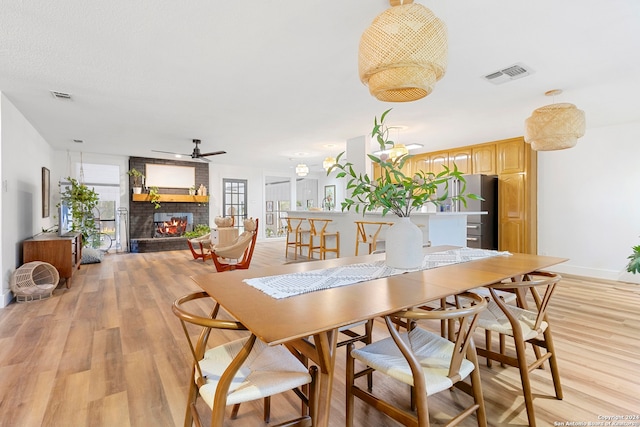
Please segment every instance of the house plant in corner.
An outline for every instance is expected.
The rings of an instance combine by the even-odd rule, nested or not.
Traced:
[[[374,179],[365,174],[355,172],[352,163],[340,161],[344,151],[336,159],[336,164],[328,170],[327,174],[334,170],[338,170],[337,178],[347,178],[347,192],[351,193],[341,204],[342,211],[354,209],[357,213],[361,211],[363,215],[367,212],[380,211],[383,216],[390,212],[398,216],[399,220],[387,231],[386,242],[386,264],[393,268],[410,269],[419,267],[422,262],[422,231],[410,221],[410,214],[429,202],[440,206],[446,199],[459,200],[466,206],[466,199],[481,199],[473,194],[466,194],[466,182],[454,163],[453,170],[443,165],[443,171],[437,174],[430,172],[419,171],[409,177],[401,170],[411,157],[407,154],[394,159],[383,153],[378,156],[368,154],[369,159],[380,167],[380,176]],[[381,114],[379,122],[376,117],[371,135],[378,142],[381,151],[392,149],[396,144],[389,139],[389,129],[384,122],[390,109]],[[448,187],[450,178],[457,178],[461,183],[462,187],[457,195],[449,198]],[[437,197],[438,187],[444,187],[445,191]]]
[[[99,202],[99,196],[95,190],[71,177],[66,177],[70,185],[66,187],[61,192],[61,203],[64,202],[70,207],[72,219],[72,231],[77,231],[82,233],[82,238],[85,246],[91,241],[91,237],[97,232],[95,217],[93,211],[97,206]]]

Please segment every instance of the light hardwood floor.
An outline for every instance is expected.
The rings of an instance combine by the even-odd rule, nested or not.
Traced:
[[[50,300],[10,305],[0,311],[0,426],[181,426],[183,421],[190,361],[185,337],[169,306],[179,296],[198,289],[188,276],[214,269],[212,263],[193,260],[189,252],[185,250],[144,254],[108,254],[101,264],[85,265],[74,275],[72,289],[59,287]],[[631,284],[564,277],[551,303],[550,313],[559,361],[565,400],[555,400],[548,370],[537,370],[531,375],[538,423],[542,426],[570,422],[599,422],[599,416],[640,415],[640,286]],[[493,368],[481,368],[489,426],[521,426],[527,423],[517,370],[494,363]],[[344,426],[344,348],[338,351],[331,426]],[[258,242],[252,267],[284,263],[284,242]],[[468,396],[453,391],[429,400],[434,425],[441,423],[458,401],[465,403]],[[227,426],[261,426],[261,401],[242,405],[238,420],[227,420]],[[356,427],[397,425],[356,400]],[[298,404],[292,396],[275,396],[272,403],[272,424],[296,414]],[[374,389],[391,392],[400,404],[406,404],[407,389],[379,376],[374,379]],[[387,336],[382,322],[376,322],[375,339]],[[219,335],[213,341],[221,342],[231,337]],[[475,426],[473,417],[461,425]]]

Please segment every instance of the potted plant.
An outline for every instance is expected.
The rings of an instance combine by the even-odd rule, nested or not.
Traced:
[[[629,259],[626,269],[627,272],[635,274],[640,273],[640,245],[632,247],[633,253],[626,258]]]
[[[405,164],[412,156],[408,155],[392,158],[388,154],[368,155],[371,160],[380,167],[380,177],[373,179],[366,174],[358,173],[353,169],[353,163],[340,161],[345,152],[338,154],[335,164],[327,171],[327,175],[334,170],[338,170],[337,178],[348,178],[347,189],[351,193],[341,204],[342,211],[354,209],[363,213],[380,210],[383,217],[390,211],[401,219],[388,230],[386,240],[386,250],[387,264],[392,267],[409,269],[418,267],[422,260],[422,231],[410,221],[410,214],[430,202],[436,206],[448,199],[459,200],[466,206],[466,199],[481,199],[473,194],[466,194],[466,182],[455,164],[453,170],[444,165],[443,171],[437,174],[430,172],[419,171],[408,177],[402,170]],[[396,144],[389,138],[389,129],[384,122],[391,108],[382,114],[379,121],[375,118],[371,136],[377,139],[381,151],[392,149]],[[448,186],[451,178],[457,178],[461,183],[462,187],[457,195],[448,198]],[[436,195],[440,186],[445,190],[441,196]]]
[[[188,191],[189,191],[189,195],[194,196],[196,193],[196,189],[195,185],[194,185],[190,187]]]
[[[211,232],[211,228],[206,224],[198,224],[194,227],[194,231],[188,231],[183,234],[183,238],[184,237],[191,239],[203,236]]]
[[[84,244],[88,244],[91,240],[91,238],[97,231],[93,211],[97,206],[100,198],[93,188],[90,188],[71,177],[66,177],[70,184],[61,193],[61,201],[67,204],[71,210],[72,223],[71,230],[81,232]]]
[[[159,202],[160,198],[159,189],[157,186],[154,186],[149,189],[149,193],[150,201],[154,206],[154,209],[159,209],[161,206]]]
[[[129,176],[133,177],[133,184],[132,186],[134,195],[135,194],[141,194],[142,190],[142,182],[145,177],[142,173],[134,168],[131,168],[127,173]]]

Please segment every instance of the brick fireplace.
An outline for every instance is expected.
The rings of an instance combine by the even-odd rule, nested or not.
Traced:
[[[209,224],[209,203],[194,202],[188,201],[169,202],[161,201],[159,209],[155,209],[154,205],[148,201],[135,201],[130,193],[130,208],[129,223],[130,248],[131,252],[151,252],[173,250],[188,250],[185,237],[170,237],[159,235],[157,231],[158,224],[154,219],[154,213],[156,218],[163,217],[185,216],[186,213],[192,223],[187,226],[187,231],[199,224]],[[146,164],[195,167],[195,184],[197,188],[201,183],[208,187],[209,179],[209,169],[208,164],[199,162],[191,162],[135,157],[131,157],[129,161],[129,169],[135,168],[145,174]],[[165,188],[159,187],[159,194],[188,195],[188,188]]]

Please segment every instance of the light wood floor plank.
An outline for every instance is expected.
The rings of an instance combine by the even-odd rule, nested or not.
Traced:
[[[180,251],[140,254],[108,254],[101,264],[85,265],[74,276],[71,290],[60,286],[49,300],[11,305],[0,311],[0,426],[106,426],[180,426],[184,415],[190,366],[190,356],[180,324],[171,311],[171,303],[179,296],[199,289],[189,276],[214,269],[212,262],[194,261],[187,249]],[[599,415],[640,414],[640,290],[638,285],[565,276],[553,298],[549,311],[559,362],[565,399],[561,401],[555,399],[548,368],[532,372],[532,383],[539,426],[552,426],[556,422],[597,422]],[[495,364],[489,369],[480,358],[482,381],[490,426],[522,426],[527,424],[518,371]],[[439,425],[470,398],[460,392],[440,393],[429,401],[433,425]],[[338,350],[331,427],[344,426],[344,348]],[[257,243],[252,267],[286,263],[283,240]],[[384,427],[398,425],[356,400],[356,427]],[[237,420],[227,422],[231,427],[262,426],[262,402],[252,402],[242,406]],[[272,402],[272,424],[296,415],[299,406],[294,396],[276,396]],[[408,389],[378,375],[374,380],[375,390],[391,393],[397,405],[407,405]],[[212,335],[211,342],[217,344],[239,337],[238,331]],[[380,340],[388,335],[384,324],[376,320],[373,337]],[[475,426],[474,418],[461,423],[462,427]]]

